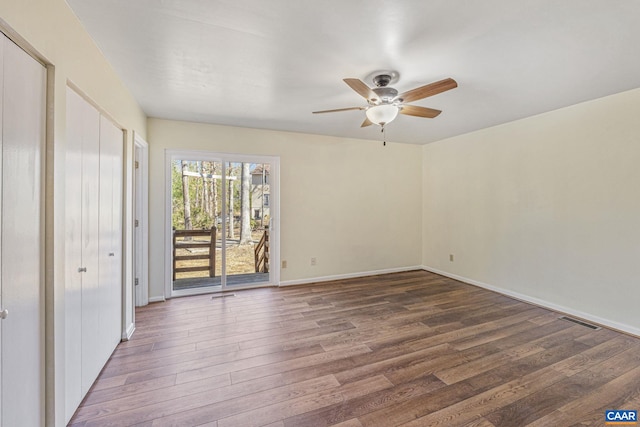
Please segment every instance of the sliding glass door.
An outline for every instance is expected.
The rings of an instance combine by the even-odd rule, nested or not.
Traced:
[[[277,284],[278,262],[278,229],[277,224],[278,202],[278,159],[274,157],[234,155],[200,152],[167,152],[169,218],[167,227],[170,237],[167,242],[168,280],[168,295],[175,296]]]

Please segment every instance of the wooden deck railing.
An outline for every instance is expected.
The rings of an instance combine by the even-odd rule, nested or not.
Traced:
[[[209,271],[209,277],[215,277],[215,261],[216,239],[216,228],[215,226],[210,230],[173,230],[173,280],[176,280],[176,273],[200,271]],[[194,249],[197,248],[208,248],[208,254],[196,255],[177,255],[177,249]],[[208,265],[189,267],[177,267],[178,261],[197,260],[205,260],[209,260]],[[189,237],[210,237],[210,242],[194,241],[190,241]],[[178,240],[178,237],[182,237],[184,240]]]
[[[255,261],[255,273],[265,273],[269,272],[269,230],[267,225],[260,240],[254,249]]]

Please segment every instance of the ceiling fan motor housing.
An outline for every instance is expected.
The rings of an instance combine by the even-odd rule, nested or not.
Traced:
[[[390,103],[397,97],[398,93],[396,89],[389,87],[378,87],[371,90],[378,96],[379,100],[383,103]],[[378,104],[377,100],[373,99],[371,100],[374,104]]]
[[[398,91],[392,87],[388,87],[388,84],[393,80],[393,76],[389,74],[380,74],[373,77],[373,81],[376,87],[371,89],[378,97],[378,99],[373,98],[369,100],[369,103],[373,105],[377,105],[381,103],[385,104],[390,103],[397,97]]]
[[[378,87],[385,87],[391,82],[392,78],[392,76],[388,74],[379,74],[381,75],[376,75],[373,79],[374,84]]]

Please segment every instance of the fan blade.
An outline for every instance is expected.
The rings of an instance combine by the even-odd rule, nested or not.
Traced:
[[[400,94],[396,99],[402,99],[403,102],[411,102],[435,95],[457,87],[457,82],[450,78],[448,78],[443,80],[426,85]]]
[[[311,113],[316,114],[325,113],[336,112],[346,111],[355,110],[363,110],[367,108],[365,107],[347,107],[349,108],[333,109],[329,110],[315,111]]]
[[[375,124],[372,122],[367,118],[365,118],[365,119],[361,125],[361,127],[365,127]]]
[[[351,88],[367,100],[376,99],[378,98],[376,94],[372,91],[370,87],[365,84],[365,83],[358,79],[352,78],[346,78],[342,80],[348,84]]]
[[[408,105],[403,105],[400,111],[401,114],[426,118],[434,118],[442,112],[439,110],[418,106]]]

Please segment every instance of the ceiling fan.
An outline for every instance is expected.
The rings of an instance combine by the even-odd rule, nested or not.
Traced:
[[[375,87],[371,88],[360,79],[352,78],[343,79],[346,84],[367,100],[368,106],[352,107],[318,111],[314,111],[313,114],[336,112],[354,110],[365,110],[366,117],[361,127],[377,124],[383,127],[395,119],[399,113],[401,114],[425,118],[434,118],[442,112],[436,109],[406,104],[408,103],[432,96],[457,87],[457,82],[450,78],[445,79],[398,94],[397,90],[388,85],[398,80],[398,72],[391,71],[373,75],[372,79]]]

